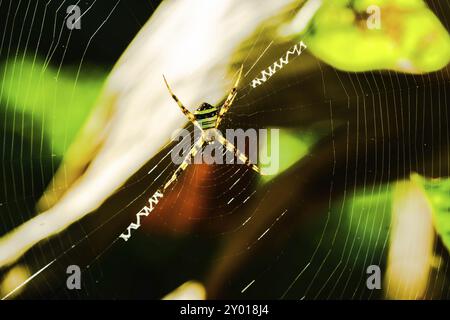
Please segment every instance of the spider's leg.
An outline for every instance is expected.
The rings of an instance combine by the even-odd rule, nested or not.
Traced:
[[[170,87],[164,75],[163,76],[164,80],[168,90],[172,97],[176,102],[180,108],[181,110],[191,122],[201,128],[200,124],[196,121],[194,114],[191,113],[181,102],[173,92]]]
[[[163,188],[164,192],[173,182],[177,180],[178,176],[184,171],[191,162],[191,156],[193,159],[198,152],[202,148],[205,141],[201,136],[197,142],[196,142],[187,155],[181,164],[176,170],[172,176],[165,184]]]
[[[260,168],[254,164],[251,163],[246,155],[244,154],[225,138],[221,135],[217,135],[217,141],[222,144],[225,148],[231,152],[233,152],[235,156],[239,158],[243,163],[256,172],[261,174]]]
[[[237,79],[235,83],[226,100],[222,106],[217,117],[215,128],[216,127],[217,129],[220,123],[223,118],[224,114],[228,111],[232,104],[237,94],[237,89],[241,76],[243,68],[243,65],[241,65]]]

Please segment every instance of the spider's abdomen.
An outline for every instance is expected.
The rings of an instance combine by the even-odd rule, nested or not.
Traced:
[[[211,106],[208,108],[200,108],[194,112],[195,117],[198,122],[203,130],[209,129],[210,128],[214,128],[216,123],[218,111],[217,107]]]

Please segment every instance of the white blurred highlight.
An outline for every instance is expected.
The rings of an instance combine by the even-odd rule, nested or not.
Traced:
[[[424,298],[426,291],[429,275],[433,260],[434,228],[433,228],[431,208],[424,192],[417,183],[412,180],[398,183],[394,193],[392,212],[392,225],[389,250],[387,272],[385,280],[386,293],[386,297],[390,299],[419,299]]]
[[[292,34],[299,33],[303,32],[308,26],[314,16],[319,9],[322,5],[323,1],[321,0],[308,0],[299,11],[293,20],[286,25],[282,26],[279,31],[280,35],[285,36],[291,36]]]
[[[188,281],[161,299],[164,300],[206,300],[206,291],[204,287],[201,283],[194,281]]]
[[[22,284],[30,277],[30,273],[27,267],[21,265],[17,265],[10,270],[8,272],[4,277],[1,282],[0,287],[0,297],[5,298],[11,298],[19,294],[24,287]]]

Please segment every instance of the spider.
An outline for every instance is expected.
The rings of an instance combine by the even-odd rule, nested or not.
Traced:
[[[191,122],[201,130],[201,137],[196,141],[188,154],[169,180],[165,183],[163,190],[167,189],[168,186],[175,181],[178,177],[187,167],[190,163],[190,158],[195,156],[203,147],[205,144],[210,144],[216,141],[225,147],[228,151],[233,152],[235,156],[250,168],[258,173],[261,173],[259,167],[251,163],[246,155],[239,150],[231,142],[224,138],[217,128],[220,124],[225,114],[231,106],[237,94],[237,87],[241,77],[243,66],[241,66],[237,79],[232,89],[229,93],[227,98],[220,108],[211,105],[205,102],[203,103],[192,113],[183,105],[171,89],[166,79],[163,74],[164,81],[169,92],[180,108],[181,110]]]

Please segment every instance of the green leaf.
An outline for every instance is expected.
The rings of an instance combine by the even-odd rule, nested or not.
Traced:
[[[445,28],[431,10],[420,0],[361,0],[349,1],[324,0],[323,4],[314,17],[311,27],[306,34],[297,35],[304,40],[313,54],[322,60],[337,68],[348,71],[366,71],[378,69],[387,69],[411,73],[421,73],[435,71],[444,67],[450,62],[450,38]],[[367,22],[373,11],[366,11],[370,5],[375,5],[380,11],[380,28],[369,28]]]
[[[264,184],[286,170],[302,158],[307,155],[311,146],[318,140],[318,135],[310,132],[300,132],[297,130],[285,128],[281,128],[279,131],[279,144],[274,146],[276,150],[266,150],[267,146],[272,146],[270,130],[268,130],[267,144],[265,144],[259,152],[264,153],[268,152],[271,156],[271,163],[275,163],[278,158],[278,169],[276,174],[270,175],[264,175],[261,180]],[[278,153],[277,157],[274,153]]]
[[[415,173],[411,178],[420,183],[427,195],[429,201],[432,207],[433,216],[433,220],[437,234],[440,236],[446,248],[450,251],[450,178],[427,179]]]
[[[2,94],[0,98],[1,105],[14,111],[29,114],[34,121],[40,121],[46,137],[50,140],[53,153],[58,156],[63,155],[90,112],[99,94],[106,76],[105,72],[90,67],[89,74],[81,73],[77,80],[77,68],[56,70],[53,66],[46,65],[41,61],[34,61],[28,57],[23,60],[11,59],[2,65],[1,69],[4,73],[4,80],[2,84]]]

